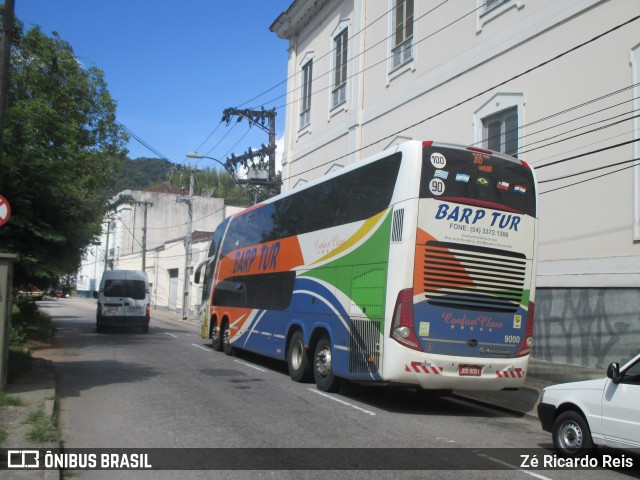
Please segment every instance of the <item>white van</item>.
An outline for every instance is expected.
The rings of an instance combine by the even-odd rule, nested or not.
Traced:
[[[102,333],[107,326],[141,326],[143,333],[148,333],[150,318],[150,291],[146,272],[133,270],[106,270],[103,275],[100,284],[99,291],[93,294],[97,299],[97,332]]]

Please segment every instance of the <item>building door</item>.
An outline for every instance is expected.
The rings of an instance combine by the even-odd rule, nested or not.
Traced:
[[[177,310],[178,286],[179,269],[168,269],[170,279],[169,288],[169,309],[173,310]]]

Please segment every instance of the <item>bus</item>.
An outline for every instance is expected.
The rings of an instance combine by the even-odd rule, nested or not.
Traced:
[[[208,258],[197,270],[195,281],[204,283],[200,317],[201,337],[211,340],[213,349],[232,355],[237,348],[286,361],[292,381],[314,381],[321,391],[338,392],[342,381],[410,386],[420,390],[478,389],[483,390],[519,389],[525,381],[533,339],[537,238],[537,191],[534,171],[523,160],[478,148],[431,142],[409,141],[251,207],[223,221],[213,235]]]

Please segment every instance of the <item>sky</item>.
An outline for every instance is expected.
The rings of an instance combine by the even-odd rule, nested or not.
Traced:
[[[283,137],[288,42],[277,37],[269,28],[276,18],[290,6],[293,0],[182,0],[178,2],[165,0],[15,0],[16,17],[24,22],[25,32],[37,25],[47,36],[55,32],[71,45],[83,67],[95,66],[104,72],[109,91],[117,104],[117,120],[152,149],[133,139],[127,145],[129,158],[165,158],[175,163],[201,168],[218,166],[215,161],[187,159],[186,154],[194,151],[224,161],[232,153],[238,155],[268,142],[267,134],[257,127],[250,128],[247,121],[220,124],[224,108],[277,108],[276,138]],[[264,96],[251,100],[270,89]]]

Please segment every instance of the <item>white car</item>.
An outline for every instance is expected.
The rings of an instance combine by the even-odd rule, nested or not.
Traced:
[[[605,446],[627,450],[640,448],[640,353],[621,368],[618,363],[609,364],[606,378],[554,385],[545,388],[538,407],[538,414],[543,430],[552,432],[554,446],[559,453],[568,457],[580,456],[597,446]]]

